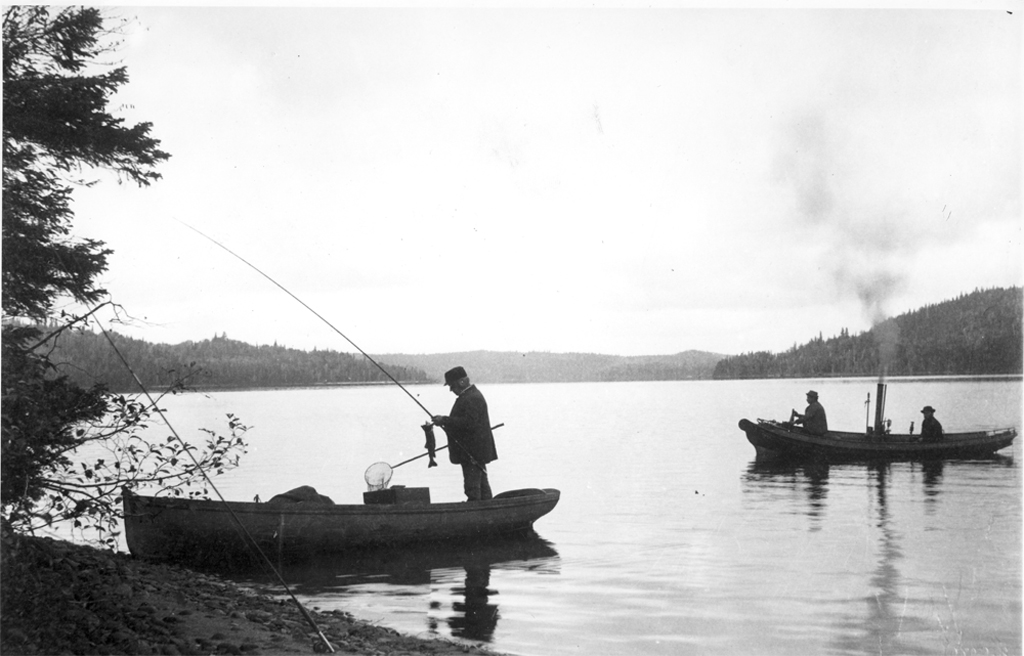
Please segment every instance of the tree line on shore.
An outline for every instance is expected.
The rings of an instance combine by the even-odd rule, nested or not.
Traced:
[[[575,352],[565,353],[478,350],[432,354],[409,354],[391,353],[374,356],[380,361],[420,369],[432,373],[438,381],[442,372],[455,365],[465,366],[474,382],[492,383],[604,382],[709,379],[716,365],[723,355],[693,350],[669,355],[627,356]]]
[[[373,356],[397,381],[416,383],[438,382],[442,371],[457,364],[467,366],[476,382],[561,382],[779,378],[783,377],[1020,374],[1022,370],[1022,289],[1017,287],[979,290],[891,318],[862,333],[852,336],[847,329],[831,339],[820,336],[779,354],[766,351],[730,356],[694,351],[671,355],[621,356],[579,353],[529,353],[482,351],[423,355],[389,354]],[[174,345],[156,344],[113,333],[114,344],[144,383],[160,388],[183,378],[194,388],[253,388],[377,383],[390,381],[380,369],[363,356],[329,350],[306,351],[277,345],[253,345],[228,338],[226,334]],[[101,383],[115,391],[137,390],[133,377],[100,333],[64,333],[50,345],[52,359],[68,377],[82,385]]]
[[[851,336],[845,328],[838,336],[826,339],[819,337],[781,353],[762,351],[723,358],[715,367],[714,379],[745,379],[836,376],[988,375],[1022,374],[1022,287],[979,290],[885,320],[866,332]]]
[[[184,380],[187,388],[202,389],[290,387],[380,383],[391,381],[379,368],[363,356],[329,350],[306,351],[277,345],[253,345],[218,335],[211,339],[174,344],[155,344],[110,332],[112,346],[102,334],[81,330],[61,332],[43,345],[59,372],[81,386],[100,384],[115,392],[139,391],[132,372],[146,385],[161,389]],[[456,365],[466,366],[475,382],[495,383],[546,382],[579,382],[708,379],[721,355],[694,351],[665,356],[623,356],[577,353],[564,353],[475,351],[471,352],[420,355],[388,354],[370,356],[401,383],[438,383],[442,372]],[[130,371],[117,353],[130,365]]]
[[[224,334],[206,340],[185,342],[173,345],[155,344],[110,332],[111,341],[131,368],[126,367],[116,355],[112,346],[102,334],[84,331],[64,332],[46,346],[51,349],[51,359],[61,372],[77,383],[85,386],[100,383],[115,392],[139,391],[132,372],[146,385],[162,389],[184,378],[188,387],[207,389],[216,388],[269,388],[388,382],[390,378],[365,357],[331,350],[306,351],[277,345],[253,345],[229,338]],[[402,382],[426,382],[431,379],[422,371],[414,368],[380,363],[394,378]]]

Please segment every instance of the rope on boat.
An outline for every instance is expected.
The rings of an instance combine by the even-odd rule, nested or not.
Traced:
[[[313,618],[294,594],[277,569],[242,523],[213,482],[206,471],[202,469],[192,451],[180,436],[125,358],[99,320],[94,317],[95,322],[119,359],[126,368],[149,402],[181,445],[198,470],[223,504],[245,538],[243,542],[250,551],[255,550],[270,569],[291,599],[295,603],[304,619],[309,623],[316,632],[327,652],[336,653],[334,648]]]

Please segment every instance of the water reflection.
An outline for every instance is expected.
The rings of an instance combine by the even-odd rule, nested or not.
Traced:
[[[452,607],[454,613],[448,620],[452,635],[486,642],[490,641],[498,622],[498,606],[490,603],[490,596],[498,593],[489,589],[491,571],[490,566],[465,565],[466,574],[464,586],[453,588],[454,593],[463,595],[463,602],[453,602]]]
[[[354,600],[365,595],[378,599],[389,598],[409,611],[421,612],[407,607],[410,601],[420,600],[427,629],[432,633],[441,633],[441,624],[446,625],[451,636],[490,643],[500,618],[499,608],[494,599],[500,592],[492,587],[492,571],[516,571],[541,574],[558,573],[560,563],[558,553],[550,543],[533,534],[512,539],[417,545],[354,551],[339,555],[322,556],[299,563],[283,564],[280,569],[282,576],[296,596],[326,610],[336,603],[338,609],[349,610]],[[275,594],[284,593],[272,574],[236,573],[231,578],[243,583],[265,587]]]
[[[922,463],[923,477],[923,486],[924,490],[926,514],[933,515],[936,510],[936,506],[941,489],[941,485],[945,464],[943,460],[933,460]]]
[[[939,460],[919,462],[842,464],[832,466],[819,462],[752,461],[742,477],[743,491],[777,512],[792,512],[794,496],[799,500],[800,513],[811,519],[810,532],[819,531],[828,506],[830,474],[833,480],[834,512],[851,512],[846,500],[839,501],[845,487],[861,486],[870,493],[866,510],[873,549],[872,566],[863,571],[863,593],[851,598],[856,603],[845,606],[836,620],[831,652],[843,654],[907,654],[930,653],[929,649],[913,642],[932,629],[931,618],[919,611],[928,602],[912,595],[915,583],[907,580],[901,568],[905,566],[905,537],[898,527],[919,526],[911,520],[894,517],[893,506],[915,508],[929,517],[936,513],[944,491],[951,495],[961,489],[963,470],[1013,466],[1013,457],[997,455],[988,458],[950,462]],[[907,481],[922,485],[924,505],[906,504]],[[847,569],[831,572],[835,575],[849,574]],[[952,477],[948,487],[943,487],[946,476]]]
[[[750,463],[743,479],[745,492],[767,492],[781,488],[801,492],[807,497],[807,508],[806,515],[812,519],[811,531],[820,530],[820,521],[827,507],[828,485],[830,469],[829,464],[823,461],[793,462],[764,460],[755,460]]]
[[[827,508],[830,465],[826,461],[774,460],[755,460],[750,462],[742,479],[745,493],[767,494],[767,499],[780,490],[802,492],[807,501],[806,516],[819,521]],[[928,510],[934,510],[933,506],[942,492],[942,485],[945,469],[951,465],[944,460],[932,460],[900,462],[898,466],[909,467],[911,471],[921,471],[923,491]],[[892,464],[883,462],[869,462],[864,464],[846,463],[836,466],[845,474],[864,470],[882,491],[886,487]],[[960,468],[1000,466],[1010,468],[1014,466],[1013,457],[994,454],[988,457],[969,460],[957,460],[954,465]],[[817,522],[809,530],[816,530]]]
[[[912,631],[914,627],[908,626],[914,619],[905,617],[906,600],[899,593],[901,577],[897,564],[904,556],[899,544],[900,535],[892,526],[887,500],[890,472],[889,464],[877,464],[870,467],[869,481],[873,482],[877,504],[875,526],[878,530],[878,562],[870,580],[873,589],[865,598],[868,612],[864,620],[862,629],[866,636],[855,636],[856,644],[871,645],[871,653],[912,653],[899,641],[903,631]]]

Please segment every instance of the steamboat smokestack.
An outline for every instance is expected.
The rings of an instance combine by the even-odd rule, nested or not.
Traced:
[[[876,435],[881,435],[885,433],[884,424],[884,415],[886,391],[886,384],[880,381],[877,385],[876,410],[874,426],[874,431]]]

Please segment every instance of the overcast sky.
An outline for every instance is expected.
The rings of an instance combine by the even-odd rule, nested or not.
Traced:
[[[199,340],[222,334],[252,343],[351,351],[349,344],[273,284],[181,223],[192,225],[241,255],[311,306],[368,353],[491,350],[663,354],[695,349],[729,354],[787,348],[816,336],[866,330],[877,320],[985,287],[1021,285],[1021,12],[978,2],[979,10],[627,9],[309,8],[108,8],[109,14],[132,18],[119,54],[131,80],[113,104],[129,122],[148,121],[172,159],[160,168],[164,179],[144,190],[103,176],[99,185],[76,192],[76,234],[103,240],[115,251],[103,284],[137,322],[114,329],[155,343]]]

